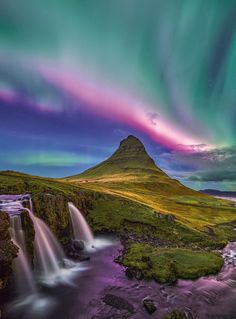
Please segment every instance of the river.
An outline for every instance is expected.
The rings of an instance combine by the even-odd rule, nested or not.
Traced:
[[[173,285],[161,285],[153,281],[147,281],[129,280],[126,276],[123,267],[114,262],[114,258],[118,256],[122,248],[120,242],[114,239],[109,239],[105,244],[89,252],[90,257],[89,261],[81,262],[71,275],[65,276],[65,280],[59,283],[47,283],[42,285],[40,294],[20,302],[16,301],[8,303],[2,318],[9,319],[86,319],[119,319],[123,318],[142,319],[151,318],[142,305],[142,299],[148,296],[154,300],[158,309],[151,317],[153,318],[160,319],[171,310],[178,309],[185,311],[189,318],[200,319],[223,319],[236,318],[236,308],[235,304],[236,288],[236,243],[229,243],[222,253],[225,259],[225,265],[217,276],[204,277],[194,281],[188,280],[179,280],[177,284]],[[105,304],[102,300],[106,294],[110,294],[121,297],[129,303],[133,305],[135,311],[132,314],[126,310],[117,309]]]

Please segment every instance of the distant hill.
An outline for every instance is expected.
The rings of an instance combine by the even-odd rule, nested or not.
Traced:
[[[106,160],[82,173],[63,179],[64,182],[68,182],[86,189],[100,192],[106,194],[110,194],[125,198],[145,205],[155,210],[164,214],[174,214],[182,223],[195,228],[201,228],[205,226],[220,223],[229,220],[235,220],[235,208],[228,203],[208,196],[208,195],[193,190],[183,185],[178,181],[170,177],[158,167],[153,160],[148,154],[144,146],[140,140],[132,135],[121,141],[117,150]]]
[[[200,190],[200,192],[205,194],[214,196],[227,197],[236,197],[236,191],[223,191],[212,189],[203,189],[205,190]]]

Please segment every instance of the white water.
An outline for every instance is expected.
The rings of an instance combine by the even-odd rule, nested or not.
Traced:
[[[68,204],[70,215],[72,226],[74,239],[84,241],[86,245],[92,245],[94,242],[94,237],[90,228],[83,215],[73,204],[74,203],[69,202]]]
[[[53,274],[59,274],[61,268],[64,262],[65,255],[59,243],[49,228],[40,218],[36,217],[30,209],[25,208],[32,220],[34,225],[35,233],[35,244],[36,262],[35,266],[43,276],[49,276]]]
[[[31,295],[36,293],[36,288],[32,273],[31,267],[30,267],[26,251],[24,231],[23,230],[21,220],[21,215],[10,215],[10,232],[12,239],[14,243],[19,249],[17,258],[14,260],[15,276],[18,293],[22,296],[23,295]]]

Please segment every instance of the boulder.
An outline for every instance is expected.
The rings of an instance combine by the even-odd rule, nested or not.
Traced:
[[[117,296],[113,294],[107,294],[102,298],[103,302],[112,307],[121,310],[125,310],[131,313],[134,313],[134,307],[130,302],[123,298],[119,296]]]
[[[150,314],[154,313],[157,309],[157,308],[154,301],[150,298],[149,297],[145,297],[142,301],[143,305],[148,313]]]
[[[71,244],[72,250],[77,251],[81,251],[85,249],[85,244],[83,240],[72,240]]]

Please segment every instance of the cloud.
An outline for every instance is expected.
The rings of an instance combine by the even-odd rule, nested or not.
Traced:
[[[183,179],[190,181],[213,182],[236,181],[236,146],[217,148],[209,150],[203,145],[199,147],[191,147],[195,151],[191,152],[183,153],[177,151],[173,151],[169,153],[160,154],[160,158],[168,163],[168,169],[171,171],[182,172]]]
[[[209,170],[209,172],[206,171],[200,172],[196,175],[189,176],[188,180],[191,181],[211,182],[210,181],[216,182],[235,181],[236,181],[236,171],[214,170]]]

